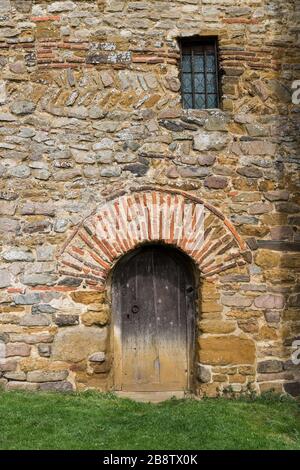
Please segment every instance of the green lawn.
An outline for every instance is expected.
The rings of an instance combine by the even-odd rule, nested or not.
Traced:
[[[170,400],[159,405],[139,403],[117,398],[111,394],[100,394],[89,392],[78,394],[52,394],[12,392],[0,392],[0,449],[128,449],[163,450],[240,449],[300,449],[300,407],[295,401],[269,396],[253,400],[247,399],[230,400],[226,399],[184,400]]]

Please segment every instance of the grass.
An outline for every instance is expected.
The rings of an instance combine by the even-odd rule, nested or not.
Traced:
[[[0,392],[0,449],[55,449],[134,450],[138,449],[153,450],[245,449],[300,449],[300,408],[298,403],[292,400],[271,395],[251,400],[246,398],[233,400],[226,399],[182,400],[170,400],[158,405],[134,402],[126,399],[120,399],[111,394],[99,394],[95,392],[89,392],[74,394],[7,392]]]

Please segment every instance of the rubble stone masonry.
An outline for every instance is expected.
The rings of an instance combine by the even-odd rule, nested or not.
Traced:
[[[122,255],[145,242],[159,242],[176,246],[190,256],[198,271],[197,325],[194,392],[201,396],[215,396],[229,392],[264,391],[272,389],[300,396],[300,367],[291,360],[295,340],[300,339],[300,214],[299,141],[300,105],[292,103],[292,83],[300,78],[300,2],[296,0],[63,0],[0,0],[0,386],[8,390],[67,390],[94,388],[104,391],[114,388],[113,313],[111,309],[111,272]],[[222,96],[220,110],[185,110],[181,105],[179,37],[218,36]],[[186,215],[198,209],[202,215],[203,233],[198,232]],[[111,213],[119,217],[118,233],[113,233]],[[188,237],[193,237],[196,248],[188,246]]]

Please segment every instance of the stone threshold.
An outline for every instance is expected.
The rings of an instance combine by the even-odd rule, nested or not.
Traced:
[[[160,403],[164,401],[169,400],[172,398],[181,399],[194,397],[190,392],[180,391],[148,391],[144,392],[136,391],[116,391],[115,393],[118,397],[135,401],[147,403]]]

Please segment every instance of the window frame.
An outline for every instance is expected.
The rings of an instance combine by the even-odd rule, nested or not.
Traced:
[[[183,109],[200,110],[217,109],[221,109],[221,86],[220,81],[221,77],[219,63],[219,51],[218,36],[194,36],[192,37],[186,37],[180,38],[179,44],[180,50],[180,60],[181,102]],[[205,107],[201,108],[196,107],[195,102],[195,96],[197,92],[195,88],[194,56],[197,49],[202,49],[204,58],[204,77],[205,75],[204,83]],[[190,49],[191,60],[192,96],[192,108],[185,108],[184,105],[183,76],[184,75],[183,68],[183,61],[184,51]],[[206,57],[208,51],[213,51],[215,59],[215,73],[216,93],[207,93],[207,78]],[[208,106],[208,94],[212,94],[216,95],[217,102],[217,106],[213,108]]]

